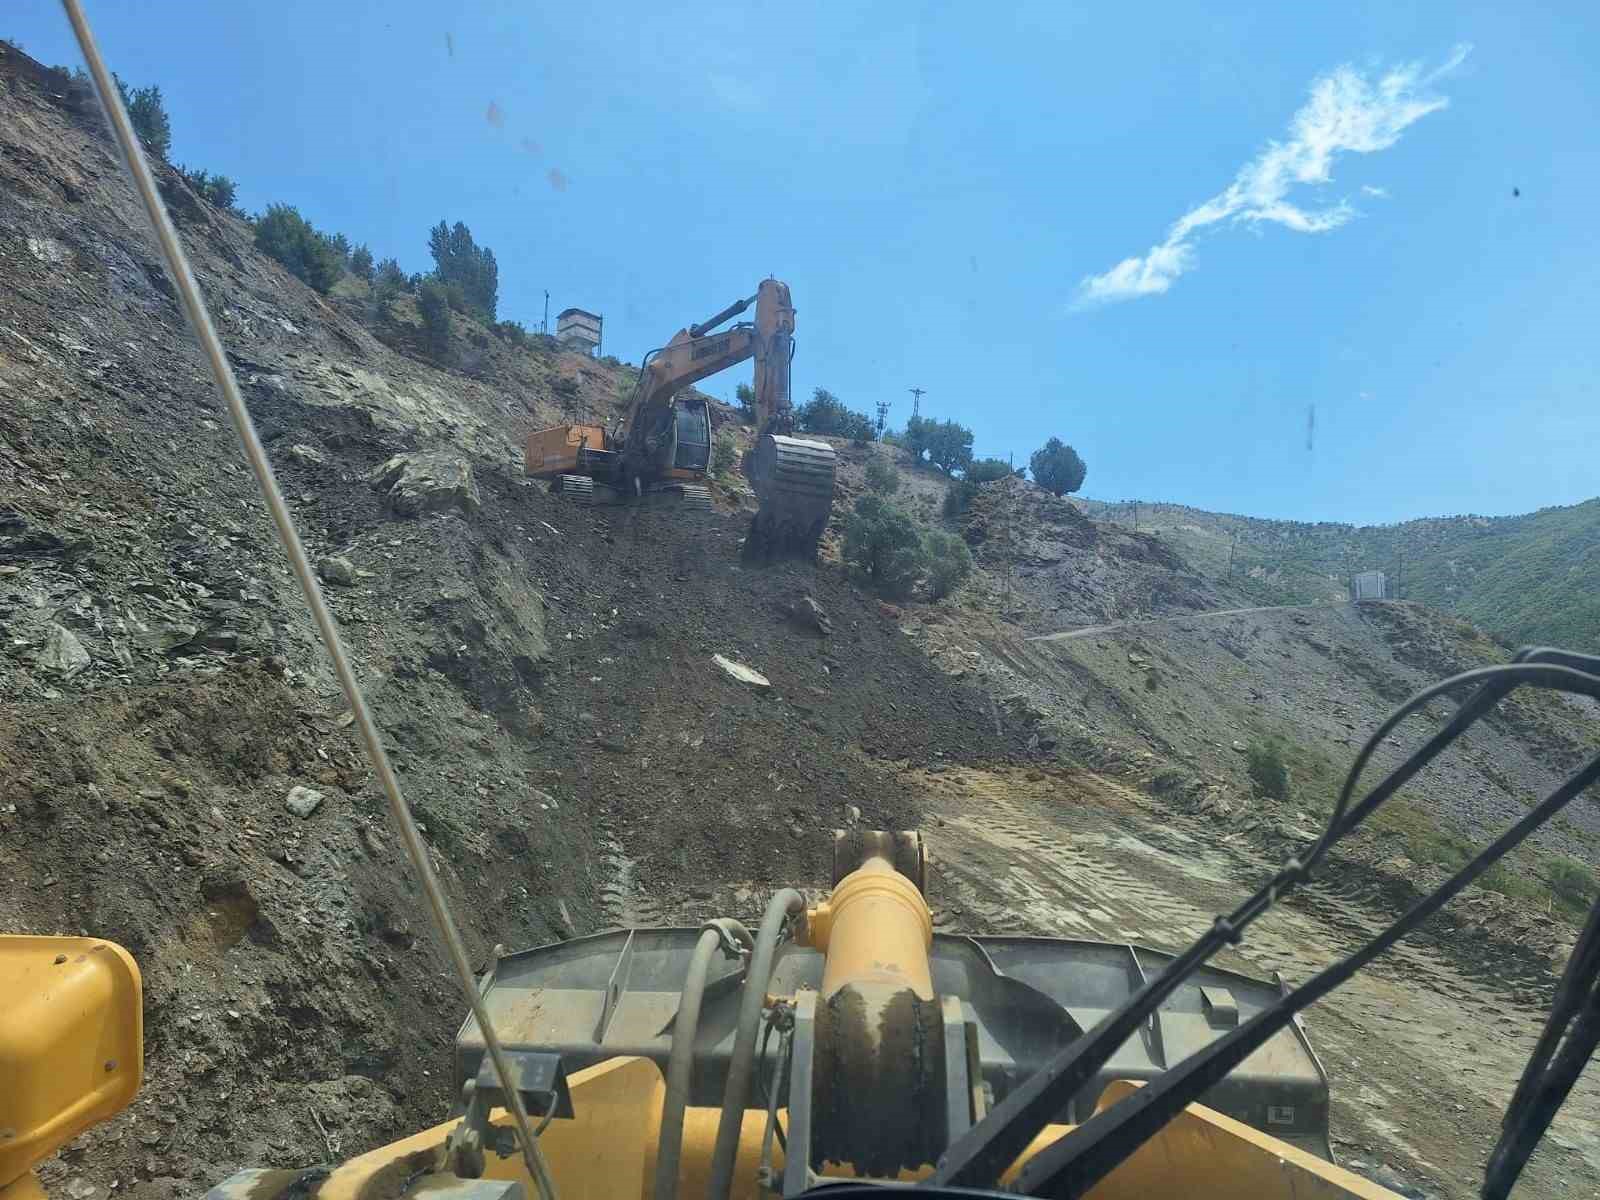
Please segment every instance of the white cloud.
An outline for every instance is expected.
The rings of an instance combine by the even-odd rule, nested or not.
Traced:
[[[1254,225],[1273,223],[1301,233],[1324,233],[1339,228],[1359,214],[1346,200],[1320,205],[1291,202],[1294,190],[1330,184],[1334,159],[1341,153],[1369,154],[1392,147],[1411,124],[1447,106],[1447,99],[1431,92],[1432,84],[1461,65],[1471,48],[1462,44],[1439,67],[1426,73],[1419,63],[1399,65],[1373,78],[1346,64],[1313,81],[1309,99],[1291,119],[1288,139],[1270,144],[1240,170],[1228,188],[1180,217],[1169,229],[1164,240],[1142,256],[1126,258],[1102,274],[1087,276],[1079,285],[1075,306],[1080,308],[1167,292],[1175,280],[1195,266],[1194,240],[1199,232],[1223,223]],[[1370,196],[1386,196],[1385,189],[1369,186],[1362,189]]]
[[[1371,185],[1363,185],[1361,189],[1363,194],[1374,198],[1384,199],[1389,197],[1390,194],[1387,188]]]

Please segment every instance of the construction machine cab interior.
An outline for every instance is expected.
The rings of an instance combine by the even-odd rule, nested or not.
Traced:
[[[0,1197],[26,1194],[31,1169],[81,1132],[123,1110],[135,1096],[142,1079],[142,1013],[140,972],[131,956],[119,946],[98,938],[0,935]]]

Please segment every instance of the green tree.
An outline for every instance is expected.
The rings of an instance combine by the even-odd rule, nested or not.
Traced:
[[[1075,450],[1056,437],[1051,437],[1043,447],[1033,453],[1030,459],[1030,469],[1035,482],[1056,496],[1075,492],[1082,486],[1086,473],[1086,466]]]
[[[947,474],[963,471],[972,463],[973,432],[950,419],[933,426],[927,445],[928,459]]]
[[[868,462],[865,472],[865,481],[869,491],[882,496],[890,496],[902,486],[901,476],[891,461],[885,457],[875,454]]]
[[[292,205],[272,205],[255,223],[255,246],[282,264],[292,273],[320,293],[326,293],[338,279],[343,269],[343,258],[328,238],[314,229]]]
[[[826,389],[816,388],[812,400],[801,406],[796,415],[797,427],[800,431],[849,438],[861,445],[874,439],[876,431],[874,425],[866,415],[849,409],[843,402]]]
[[[162,160],[166,160],[171,144],[171,131],[170,122],[163,103],[159,86],[153,85],[132,90],[118,77],[114,76],[116,86],[135,132],[147,149]]]
[[[429,233],[429,248],[435,262],[437,276],[443,283],[458,287],[468,306],[484,319],[492,322],[496,317],[498,297],[498,269],[494,254],[488,247],[476,245],[469,228],[459,221],[451,228],[442,220]]]
[[[753,421],[756,415],[755,406],[755,394],[751,384],[741,383],[736,386],[735,395],[737,406],[742,420]]]
[[[366,243],[357,246],[352,250],[349,260],[352,273],[370,285],[373,281],[375,272],[373,255]]]
[[[920,416],[914,416],[908,419],[903,438],[903,444],[911,453],[914,461],[920,464],[928,448],[931,435],[937,423]]]
[[[924,552],[917,527],[909,516],[879,495],[870,494],[859,498],[845,524],[842,555],[854,574],[868,583],[879,595],[893,599],[909,596],[924,566]]]
[[[937,600],[949,595],[971,572],[973,564],[970,550],[960,537],[941,531],[929,531],[924,540],[931,599]]]
[[[441,361],[448,357],[451,341],[451,322],[449,302],[444,285],[434,278],[428,278],[423,281],[418,290],[418,307],[423,323],[425,348],[432,357]]]
[[[385,302],[410,289],[410,280],[393,257],[380,261],[375,269],[373,283],[375,297]]]
[[[1258,795],[1283,800],[1288,796],[1289,779],[1281,748],[1277,741],[1253,742],[1247,751],[1247,770]]]
[[[974,460],[963,472],[964,479],[979,484],[1006,478],[1013,474],[1013,469],[1007,461],[992,457]]]

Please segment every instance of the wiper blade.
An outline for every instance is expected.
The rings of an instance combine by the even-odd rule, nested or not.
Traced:
[[[1546,1024],[1502,1120],[1502,1135],[1488,1163],[1482,1195],[1485,1200],[1504,1200],[1527,1161],[1600,1042],[1600,900],[1596,901],[1570,958]]]

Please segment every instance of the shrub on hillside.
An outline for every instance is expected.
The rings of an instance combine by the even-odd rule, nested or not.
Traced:
[[[716,436],[713,447],[712,472],[717,475],[727,474],[736,469],[740,456],[737,439],[732,429],[722,429]]]
[[[824,388],[816,388],[812,400],[801,406],[796,415],[797,427],[800,431],[849,438],[859,444],[870,442],[875,435],[875,426],[865,414],[849,410],[842,401]]]
[[[892,599],[903,598],[911,593],[924,566],[922,542],[917,527],[909,516],[880,496],[870,494],[860,498],[846,521],[842,554],[852,573],[870,585],[879,595]]]
[[[902,486],[901,476],[893,463],[886,458],[875,454],[868,462],[865,473],[865,481],[869,490],[879,495],[890,496]]]
[[[307,222],[292,205],[272,205],[255,223],[255,245],[260,250],[277,260],[298,278],[321,293],[326,293],[339,278],[343,268],[343,259],[328,239]]]
[[[970,550],[961,538],[945,532],[934,531],[928,533],[924,539],[930,595],[936,601],[948,595],[971,573],[973,564]]]
[[[508,320],[495,323],[494,329],[497,335],[511,344],[520,346],[526,343],[529,334],[521,322],[513,320]]]
[[[202,169],[193,169],[180,166],[176,169],[193,190],[204,200],[216,207],[224,209],[232,209],[234,204],[237,184],[230,178],[220,174],[213,175]]]
[[[963,472],[963,479],[979,484],[1009,477],[1014,471],[1008,462],[993,457],[974,460]]]
[[[946,519],[956,520],[965,513],[978,493],[978,485],[970,479],[952,480],[946,491],[942,506],[942,513]]]
[[[1276,741],[1269,740],[1250,744],[1247,753],[1247,769],[1257,795],[1282,800],[1287,798],[1289,785],[1288,770],[1284,760],[1281,747]]]
[[[424,344],[429,354],[434,358],[441,361],[448,357],[451,341],[450,307],[445,286],[435,279],[429,278],[423,281],[418,290],[418,308],[423,322]]]
[[[404,292],[410,290],[410,280],[393,257],[381,261],[375,268],[373,279],[374,297],[386,303]]]
[[[1086,466],[1075,450],[1056,437],[1051,437],[1043,447],[1033,453],[1030,459],[1030,469],[1035,482],[1058,497],[1066,493],[1076,492],[1082,486],[1086,473]]]
[[[367,245],[361,244],[354,248],[349,257],[349,263],[352,273],[370,285],[373,281],[375,272],[373,255]]]
[[[170,122],[163,103],[159,86],[154,85],[131,90],[120,78],[112,75],[134,131],[147,149],[161,160],[166,160],[171,144],[171,131]]]
[[[1600,885],[1593,870],[1585,862],[1566,856],[1560,856],[1549,860],[1544,869],[1545,877],[1551,891],[1560,899],[1578,908],[1587,909],[1593,904]]]

